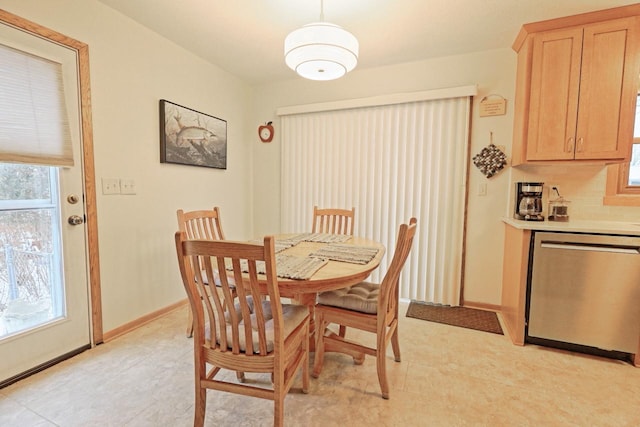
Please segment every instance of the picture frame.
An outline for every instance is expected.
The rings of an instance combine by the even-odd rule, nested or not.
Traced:
[[[160,162],[221,169],[227,169],[227,122],[220,118],[191,109],[161,98],[159,102],[160,130]]]

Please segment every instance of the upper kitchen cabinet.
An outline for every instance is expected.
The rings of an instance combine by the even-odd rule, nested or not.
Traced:
[[[524,25],[513,46],[518,54],[513,151],[513,164],[546,164],[564,161],[584,161],[620,162],[629,159],[633,135],[636,99],[638,92],[638,77],[640,73],[640,4]]]

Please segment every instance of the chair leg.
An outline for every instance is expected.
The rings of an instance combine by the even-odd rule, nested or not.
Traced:
[[[346,326],[342,325],[340,325],[339,328],[339,336],[343,338],[345,337],[346,333]]]
[[[276,394],[274,401],[274,427],[283,427],[284,423],[284,396],[279,396]]]
[[[389,387],[387,378],[386,373],[386,340],[383,334],[378,333],[377,341],[376,358],[377,371],[382,397],[385,399],[389,399]]]
[[[302,349],[304,353],[302,364],[302,378],[303,382],[302,391],[304,394],[308,394],[309,382],[309,376],[310,372],[309,365],[309,338],[303,338]],[[309,333],[309,323],[307,323],[305,327],[306,328],[305,337],[308,337]]]
[[[315,355],[314,366],[312,374],[313,378],[318,378],[322,369],[323,365],[324,353],[324,335],[326,326],[325,322],[324,317],[321,310],[316,309],[315,314],[316,328],[315,333],[316,337],[315,346]]]
[[[394,355],[394,359],[396,362],[400,362],[401,360],[399,341],[397,324],[396,323],[395,328],[391,338],[392,347]]]
[[[186,331],[186,337],[189,338],[193,336],[193,314],[190,306],[189,305],[188,314],[188,319]]]
[[[206,395],[207,389],[200,386],[199,378],[197,378],[196,383],[195,396],[194,419],[194,427],[203,427],[204,423],[205,416],[206,410]]]
[[[284,401],[285,397],[284,388],[284,377],[282,372],[274,373],[274,427],[283,427],[284,423]]]

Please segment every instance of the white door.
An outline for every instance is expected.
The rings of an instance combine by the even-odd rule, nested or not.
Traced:
[[[0,43],[62,64],[65,94],[73,144],[75,167],[50,167],[0,163],[0,203],[0,361],[0,384],[69,354],[88,348],[91,343],[88,280],[88,264],[86,228],[84,224],[83,177],[77,66],[77,55],[75,51],[4,25],[0,23]]]

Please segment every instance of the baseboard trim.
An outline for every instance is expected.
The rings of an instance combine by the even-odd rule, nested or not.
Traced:
[[[497,312],[501,312],[501,305],[497,305],[478,302],[465,301],[463,305],[465,307],[469,308],[473,308],[492,311]]]
[[[140,327],[167,314],[188,304],[188,300],[185,299],[148,314],[109,331],[105,332],[103,335],[103,339],[105,343]]]

